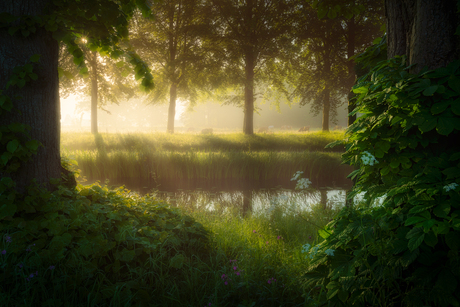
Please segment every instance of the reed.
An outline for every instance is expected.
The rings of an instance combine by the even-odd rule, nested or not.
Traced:
[[[103,133],[98,136],[104,141],[107,152],[120,150],[141,151],[147,150],[152,151],[177,151],[184,152],[192,150],[195,151],[313,151],[344,152],[344,148],[340,146],[326,149],[324,147],[331,142],[344,139],[344,131],[335,131],[326,133],[320,132],[303,133],[293,132],[277,132],[273,134],[255,134],[250,136],[239,133],[232,133],[205,135],[188,133],[167,134],[158,132],[154,133],[115,134]],[[94,136],[89,133],[63,132],[61,135],[61,148],[69,150],[95,150],[100,149]]]
[[[253,151],[239,152],[235,151],[203,152],[188,151],[184,152],[160,151],[134,151],[118,150],[107,153],[101,153],[97,151],[64,150],[63,154],[77,161],[82,175],[90,179],[109,179],[114,180],[136,178],[148,181],[153,179],[176,180],[189,180],[204,179],[211,180],[234,179],[263,180],[278,179],[285,180],[291,178],[296,171],[303,170],[306,177],[315,182],[326,181],[342,181],[351,171],[350,167],[341,164],[341,153],[313,152],[293,152]]]

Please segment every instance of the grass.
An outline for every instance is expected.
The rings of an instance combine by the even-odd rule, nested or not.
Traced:
[[[247,136],[240,134],[201,135],[183,134],[172,135],[163,133],[145,134],[101,134],[95,137],[90,134],[78,133],[67,133],[62,135],[62,154],[76,160],[84,176],[91,180],[95,179],[117,181],[121,179],[141,179],[145,183],[162,181],[197,180],[279,180],[289,180],[294,172],[301,170],[314,182],[325,184],[333,182],[342,183],[352,170],[349,166],[341,165],[341,152],[337,152],[338,148],[334,147],[332,151],[326,151],[323,146],[344,136],[342,131],[333,133],[282,133]]]
[[[46,202],[48,220],[53,210],[64,210],[70,218],[63,226],[74,230],[73,244],[68,245],[60,259],[52,256],[45,262],[46,251],[53,247],[39,243],[43,235],[56,244],[64,235],[57,235],[57,230],[45,225],[46,232],[37,232],[33,235],[21,236],[21,225],[2,225],[2,238],[0,245],[0,266],[2,270],[0,288],[0,300],[3,306],[226,306],[313,306],[315,290],[306,288],[301,276],[310,262],[302,252],[302,244],[317,242],[316,236],[317,226],[324,226],[338,211],[329,206],[317,205],[307,209],[290,210],[293,201],[273,202],[258,212],[249,213],[243,218],[238,209],[215,203],[216,210],[210,211],[202,207],[190,206],[179,209],[169,208],[153,195],[139,197],[121,190],[110,192],[104,187],[95,185],[87,187],[79,186],[76,192],[60,188]],[[131,261],[122,253],[129,253],[130,243],[136,236],[141,239],[154,229],[144,226],[149,218],[154,219],[163,226],[160,237],[166,236],[163,242],[156,240],[158,244],[153,253],[146,254],[147,246],[134,247]],[[190,216],[195,222],[184,228],[178,224],[169,226],[167,218],[161,224],[157,218],[169,214],[176,212],[172,217],[178,221]],[[192,236],[201,226],[208,234],[205,252],[199,248],[200,244]],[[94,252],[85,254],[82,246],[85,237],[92,238]],[[135,208],[139,206],[138,218],[125,216]],[[178,237],[174,234],[181,228],[189,235]],[[109,252],[99,254],[113,241]],[[72,208],[80,208],[80,214],[75,214]],[[53,218],[62,218],[62,214]]]
[[[338,146],[333,148],[323,149],[327,144],[344,138],[344,131],[334,131],[329,133],[319,132],[304,133],[292,132],[277,132],[273,134],[256,134],[249,136],[239,133],[229,133],[206,135],[187,133],[182,133],[170,134],[158,132],[152,133],[129,133],[125,134],[105,133],[100,134],[105,144],[105,149],[107,152],[116,151],[135,151],[139,152],[148,151],[172,151],[176,152],[199,151],[211,152],[222,151],[313,151],[344,152],[344,147]],[[65,132],[61,133],[61,148],[65,150],[73,150],[94,151],[100,149],[94,137],[91,133]]]

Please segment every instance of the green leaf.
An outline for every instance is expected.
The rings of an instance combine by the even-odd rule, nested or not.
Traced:
[[[455,251],[458,251],[460,247],[460,233],[457,231],[451,231],[445,235],[446,244],[450,247],[449,248]]]
[[[451,105],[452,101],[448,100],[434,104],[431,108],[431,113],[434,115],[441,113],[450,105]]]
[[[16,140],[11,140],[13,141],[9,141],[7,145],[7,149],[10,153],[14,153],[19,146],[19,142]]]
[[[460,94],[460,79],[456,77],[451,77],[448,81],[448,83],[449,87],[455,91],[456,93]]]
[[[38,75],[34,73],[31,73],[28,75],[30,79],[35,80],[39,79],[38,78]]]
[[[426,233],[424,240],[425,244],[426,244],[431,247],[433,247],[437,244],[438,240],[436,235],[435,235],[433,231],[428,231],[430,232]]]
[[[449,213],[451,209],[451,207],[448,203],[445,203],[438,205],[434,208],[433,209],[433,214],[438,217],[442,218],[446,218]]]
[[[425,233],[423,232],[421,232],[411,238],[408,243],[408,247],[410,251],[414,251],[423,241],[425,236]]]
[[[453,131],[455,122],[454,121],[458,120],[457,118],[449,117],[439,117],[439,119],[436,130],[437,130],[438,133],[442,135],[448,135]]]
[[[17,206],[15,204],[11,204],[8,203],[0,205],[0,220],[2,220],[6,217],[13,217],[17,210]]]
[[[425,96],[431,96],[435,93],[438,88],[438,85],[434,85],[432,86],[431,86],[425,89],[422,94]]]
[[[426,220],[426,218],[425,217],[415,216],[413,217],[408,218],[405,222],[405,226],[407,226],[415,224]]]
[[[40,59],[41,54],[34,54],[34,55],[30,57],[30,61],[33,63],[37,63]]]
[[[456,115],[460,115],[460,99],[455,100],[452,104],[452,107],[451,108],[452,112]]]
[[[357,94],[366,94],[368,92],[368,88],[366,87],[361,87],[357,88],[353,88],[353,92]]]
[[[436,117],[432,117],[428,119],[426,119],[420,126],[419,124],[419,128],[422,132],[426,132],[430,131],[436,127],[437,122],[437,118]]]
[[[327,239],[330,235],[330,233],[325,230],[321,229],[317,231],[319,232],[318,233],[323,239]]]

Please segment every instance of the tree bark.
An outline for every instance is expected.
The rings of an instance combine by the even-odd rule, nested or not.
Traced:
[[[246,54],[245,69],[245,86],[244,90],[245,94],[244,111],[243,132],[247,135],[252,135],[254,132],[253,128],[254,108],[254,59],[252,53]]]
[[[167,132],[170,133],[174,133],[174,129],[175,111],[176,107],[177,91],[177,84],[173,82],[170,87],[170,100],[169,104],[168,115]]]
[[[90,62],[91,64],[92,69],[91,76],[91,130],[92,134],[97,134],[98,132],[97,112],[98,98],[98,86],[97,75],[98,77],[97,68],[97,54],[94,50],[92,53],[92,58]]]
[[[61,178],[60,145],[60,114],[58,68],[58,42],[52,38],[52,34],[41,27],[27,37],[23,36],[20,30],[12,36],[8,33],[8,28],[0,28],[0,89],[4,90],[4,86],[12,76],[14,67],[27,64],[31,56],[37,54],[41,55],[38,65],[34,65],[34,71],[38,76],[38,80],[30,81],[21,89],[14,86],[3,92],[13,99],[14,107],[12,111],[1,115],[1,126],[7,126],[12,123],[21,123],[29,125],[31,138],[37,140],[43,144],[35,155],[28,162],[22,163],[17,172],[10,174],[0,173],[0,177],[11,177],[16,183],[16,188],[20,193],[24,192],[26,187],[31,183],[32,179],[36,179],[39,184],[51,190],[50,178]],[[0,13],[6,12],[16,16],[26,15],[35,16],[46,14],[45,9],[52,1],[15,0],[16,1],[0,1]]]
[[[410,71],[414,73],[418,73],[426,66],[429,70],[445,66],[454,60],[459,58],[459,38],[455,34],[456,28],[459,23],[457,14],[456,13],[456,0],[386,0],[385,5],[387,21],[388,45],[388,59],[397,55],[406,55],[408,60],[408,65],[417,64]]]
[[[354,84],[356,79],[355,66],[355,61],[349,59],[355,55],[355,30],[356,32],[354,17],[352,17],[347,23],[347,53],[348,63],[347,61],[348,75],[347,85],[351,89]],[[352,112],[354,108],[353,104],[350,103],[351,98],[353,98],[353,94],[351,90],[348,96],[348,113]],[[356,115],[347,117],[347,125],[349,126],[354,123],[356,119]]]

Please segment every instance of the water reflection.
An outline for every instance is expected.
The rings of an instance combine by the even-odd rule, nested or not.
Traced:
[[[269,214],[274,210],[281,207],[285,210],[302,211],[309,211],[312,205],[320,204],[323,205],[325,210],[342,208],[345,204],[345,199],[346,195],[345,190],[331,189],[319,189],[308,191],[298,191],[286,189],[270,189],[227,191],[213,191],[197,189],[195,190],[178,190],[174,192],[168,191],[156,191],[153,193],[156,198],[169,203],[174,206],[193,211],[198,210],[203,210],[212,211],[215,213],[224,213],[230,210],[237,210],[244,216],[250,213],[257,215],[265,215]]]

